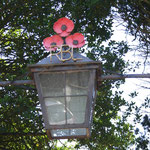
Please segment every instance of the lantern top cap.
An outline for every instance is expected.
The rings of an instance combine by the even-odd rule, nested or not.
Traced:
[[[44,59],[43,59],[36,64],[58,64],[71,63],[75,63],[79,62],[77,63],[88,62],[96,62],[96,61],[89,59],[89,58],[82,55],[78,53],[74,53],[74,58],[80,58],[80,59],[76,61],[78,62],[76,62],[71,59],[64,62],[60,61],[57,57],[58,56],[54,56],[53,55],[52,60],[51,62],[49,57],[48,57]],[[68,58],[70,54],[69,53],[65,53],[64,55],[63,53],[63,59],[67,59]]]
[[[29,67],[34,67],[45,66],[58,65],[62,65],[77,64],[87,64],[85,63],[89,64],[88,63],[92,64],[92,63],[96,64],[100,64],[102,62],[98,61],[95,61],[78,53],[74,53],[74,57],[75,59],[77,58],[81,58],[76,61],[72,60],[72,59],[65,61],[64,62],[59,60],[56,55],[52,57],[52,61],[50,61],[50,56],[48,56],[48,57],[41,60],[37,63],[35,64],[29,65]],[[66,59],[68,58],[70,54],[68,53],[67,53],[63,54],[63,56],[64,60],[66,57]]]

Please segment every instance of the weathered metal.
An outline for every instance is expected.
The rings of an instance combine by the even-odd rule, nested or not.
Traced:
[[[139,78],[148,78],[146,79],[150,78],[150,74],[124,74],[116,75],[113,74],[109,75],[104,75],[98,76],[98,81],[111,80],[120,80],[130,78],[136,78],[134,79]],[[34,80],[17,80],[13,81],[1,81],[0,84],[1,87],[11,85],[26,85],[24,84],[31,85],[35,85]],[[34,73],[34,71],[36,72],[37,70],[33,68],[31,69]],[[56,68],[55,70],[58,70],[62,67],[58,68],[60,67]],[[42,66],[45,67],[47,70],[47,66]],[[69,69],[69,66],[68,67]],[[38,70],[39,72],[39,69]]]
[[[1,81],[0,84],[1,87],[5,86],[14,85],[29,85],[27,84],[31,85],[35,85],[34,81],[32,80],[18,80],[14,81]]]
[[[108,80],[119,80],[129,78],[150,78],[150,74],[117,74],[119,75],[115,74],[117,75],[111,74],[113,75],[103,75],[99,76],[99,81]]]
[[[42,60],[38,63],[33,65],[28,66],[32,74],[35,81],[38,92],[38,94],[40,101],[42,109],[43,116],[46,130],[47,130],[47,134],[50,139],[61,139],[68,138],[66,139],[73,138],[86,138],[90,137],[90,134],[92,119],[94,108],[94,104],[96,95],[95,92],[96,90],[98,77],[100,76],[101,70],[101,63],[96,61],[94,61],[77,53],[74,54],[74,58],[81,58],[76,61],[72,59],[67,59],[68,58],[70,57],[70,53],[62,53],[62,57],[67,60],[66,61],[62,61],[58,59],[55,55],[52,57],[52,61],[50,61],[50,57],[48,57]],[[70,97],[81,97],[87,97],[86,103],[85,118],[84,122],[82,123],[67,123],[67,119],[65,124],[50,124],[48,120],[48,112],[45,100],[48,98],[49,99],[55,99],[61,97],[65,99],[65,95],[68,97],[66,94],[63,96],[46,96],[43,94],[41,82],[42,82],[40,76],[46,75],[51,77],[52,75],[55,76],[55,74],[62,74],[60,81],[64,81],[64,85],[66,88],[67,74],[81,73],[79,72],[83,73],[85,72],[89,72],[89,80],[87,81],[88,87],[88,91],[86,95],[85,94],[81,95],[72,95],[71,93]],[[65,135],[64,133],[67,131],[68,132],[73,132],[73,136],[71,133]],[[68,109],[66,104],[64,104],[64,108],[67,110]],[[54,133],[57,134],[58,132],[58,136],[55,136]],[[78,85],[73,85],[76,86],[78,89]],[[61,134],[60,133],[60,132],[65,132]],[[76,133],[77,131],[78,135],[74,133]],[[83,131],[83,135],[81,134]]]

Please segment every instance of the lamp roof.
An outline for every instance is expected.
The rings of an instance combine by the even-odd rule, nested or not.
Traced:
[[[51,56],[48,57],[41,60],[37,63],[36,64],[32,64],[28,65],[28,67],[30,70],[30,72],[52,71],[52,70],[54,71],[67,70],[71,69],[69,70],[78,69],[88,69],[92,68],[100,71],[97,71],[101,73],[101,62],[99,61],[95,61],[78,53],[74,53],[73,58],[76,59],[78,58],[78,60],[74,61],[75,60],[71,59],[64,61],[59,60],[56,55],[53,55],[51,61],[50,58]],[[70,55],[69,53],[63,53],[63,59],[67,59],[71,56]],[[59,58],[61,58],[60,56]]]
[[[95,61],[78,53],[74,53],[73,57],[76,59],[77,58],[82,58],[76,61],[72,60],[72,59],[65,61],[64,62],[59,60],[56,55],[53,55],[51,61],[50,60],[50,56],[41,60],[36,64],[39,65],[44,65],[57,64],[61,64],[76,63],[84,63],[88,62],[92,63],[93,62],[98,62],[96,61]],[[70,54],[68,53],[63,53],[63,59],[66,59],[70,57]],[[62,57],[60,55],[57,56]]]

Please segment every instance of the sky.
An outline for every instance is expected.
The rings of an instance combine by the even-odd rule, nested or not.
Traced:
[[[124,80],[127,81],[121,87],[125,92],[124,91],[124,96],[127,96],[129,92],[133,92],[131,91],[136,90],[138,93],[139,91],[140,96],[148,95],[148,91],[147,90],[140,87],[141,86],[148,86],[145,81],[149,81],[150,83],[150,79],[128,79]],[[140,67],[139,68],[135,68],[135,71],[130,71],[126,70],[126,73],[129,74],[143,74],[150,73],[150,68],[147,64],[144,68],[144,65],[143,65],[145,58],[138,56],[142,54],[137,51],[132,51],[127,53],[124,58],[125,61],[131,61],[131,60],[136,62],[140,61],[141,63]],[[115,23],[113,28],[114,30],[114,34],[111,39],[113,40],[120,41],[124,40],[125,41],[130,45],[137,45],[138,43],[138,41],[133,41],[134,37],[125,33],[125,28],[123,26],[119,26],[117,25],[119,24]],[[140,98],[141,100],[141,97]]]
[[[125,79],[125,83],[121,85],[119,90],[120,90],[124,91],[122,95],[128,102],[135,102],[135,103],[139,108],[143,102],[145,98],[148,97],[150,98],[150,87],[149,82],[150,84],[150,79],[131,79],[127,78],[129,79]],[[141,66],[140,64],[139,68],[135,68],[135,71],[126,71],[127,74],[145,74],[150,73],[150,66],[146,65],[147,66],[143,65],[145,60],[138,51],[131,51],[133,52],[129,52],[125,55],[124,60],[129,61],[127,60],[131,61],[131,60],[136,62],[140,61],[141,62]],[[134,37],[130,35],[126,34],[125,33],[125,29],[123,26],[119,26],[116,24],[118,23],[114,24],[114,34],[112,37],[113,40],[121,41],[122,40],[126,41],[129,45],[137,45],[138,43],[138,41],[133,41]],[[139,128],[142,134],[144,133],[144,131],[141,125],[142,124],[137,124],[136,123],[135,128]],[[137,95],[135,98],[132,98],[129,96],[131,92],[133,92],[136,91]],[[143,109],[142,115],[143,113],[143,115],[148,112],[149,112],[150,115],[150,110],[148,109]],[[128,121],[134,125],[133,120],[134,119],[132,115],[128,120]],[[134,149],[135,149],[135,146],[131,147]],[[149,87],[147,88],[142,88],[144,87]],[[149,144],[149,148],[150,150],[150,146]]]

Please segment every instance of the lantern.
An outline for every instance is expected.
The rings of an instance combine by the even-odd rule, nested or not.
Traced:
[[[72,58],[65,62],[61,61],[55,56],[52,57],[52,61],[50,61],[50,57],[45,58],[38,63],[37,64],[29,65],[30,71],[32,72],[36,86],[38,91],[38,95],[40,102],[46,130],[47,134],[50,139],[62,139],[79,138],[83,138],[90,137],[91,131],[91,127],[93,115],[94,103],[96,96],[97,76],[99,76],[100,68],[100,62],[94,61],[75,52],[74,58],[81,58],[77,61],[73,61]],[[67,58],[71,54],[65,53],[67,54],[63,54],[63,59]]]

